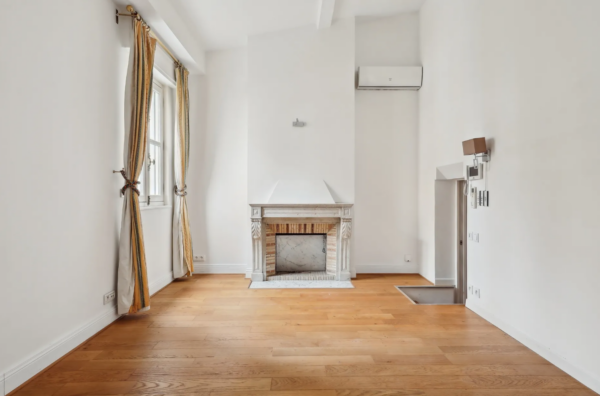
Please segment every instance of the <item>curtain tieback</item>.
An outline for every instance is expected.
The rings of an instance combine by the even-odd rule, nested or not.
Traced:
[[[127,178],[126,174],[124,169],[123,169],[119,171],[113,171],[113,173],[120,173],[125,180],[125,184],[123,187],[120,191],[121,196],[123,196],[128,188],[131,188],[139,197],[140,193],[140,192],[136,186],[136,185],[141,183],[138,181],[132,181]]]
[[[186,192],[187,186],[186,184],[183,189],[179,190],[176,184],[174,187],[174,191],[177,196],[186,196],[187,194],[187,190]]]

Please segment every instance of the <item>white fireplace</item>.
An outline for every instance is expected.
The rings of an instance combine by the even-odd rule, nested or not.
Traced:
[[[251,204],[251,221],[252,251],[253,257],[251,279],[255,282],[286,279],[303,280],[350,280],[352,274],[349,247],[352,229],[352,203],[335,203],[324,181],[316,182],[294,182],[278,183],[267,204]],[[291,272],[294,276],[289,278]]]

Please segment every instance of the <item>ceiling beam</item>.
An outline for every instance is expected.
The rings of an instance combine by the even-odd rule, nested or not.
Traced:
[[[319,7],[317,21],[317,29],[322,29],[329,28],[332,23],[335,5],[335,0],[319,0]]]

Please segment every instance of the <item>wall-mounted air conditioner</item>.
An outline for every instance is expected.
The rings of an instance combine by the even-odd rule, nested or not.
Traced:
[[[423,70],[421,66],[413,67],[359,67],[358,72],[358,78],[357,89],[362,90],[419,90],[422,84]]]

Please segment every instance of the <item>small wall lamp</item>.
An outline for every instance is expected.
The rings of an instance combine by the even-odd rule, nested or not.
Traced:
[[[295,121],[293,121],[292,126],[295,127],[303,127],[307,124],[305,122],[301,121],[300,122],[298,118],[297,117]]]
[[[476,159],[481,158],[482,162],[489,162],[491,158],[491,149],[488,149],[486,145],[486,141],[484,137],[467,140],[462,142],[464,155],[474,155],[474,164],[477,165],[478,160]]]
[[[486,163],[490,161],[491,149],[487,149],[486,141],[484,137],[467,140],[462,142],[464,155],[473,155],[473,167],[467,166],[466,169],[466,181],[463,192],[466,197],[471,192],[472,196],[472,202],[475,202],[474,209],[476,206],[476,187],[472,189],[470,187],[470,180],[481,179],[483,176],[483,170],[482,165],[480,166],[478,162],[478,158],[481,158],[482,162]]]

